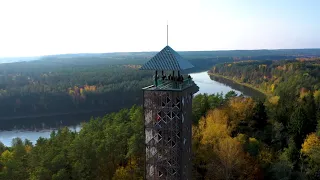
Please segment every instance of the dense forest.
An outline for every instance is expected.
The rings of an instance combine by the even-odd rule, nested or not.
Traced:
[[[80,133],[71,132],[67,127],[52,133],[49,139],[39,138],[34,146],[28,139],[24,143],[18,138],[14,139],[12,143],[12,147],[6,147],[0,143],[0,179],[86,179],[142,179],[144,171],[144,145],[143,116],[142,107],[134,106],[129,109],[124,109],[116,113],[109,114],[103,117],[95,119],[83,124]],[[205,172],[208,167],[203,166],[201,151],[198,144],[200,143],[199,136],[196,132],[199,132],[200,125],[204,120],[204,115],[212,109],[228,105],[231,100],[238,103],[244,100],[252,103],[250,109],[254,103],[251,98],[237,97],[233,91],[223,96],[222,94],[212,95],[199,95],[194,98],[193,107],[194,133],[194,173],[195,177],[209,177]],[[259,113],[259,109],[255,108],[252,112]]]
[[[294,93],[291,95],[296,95],[303,91],[305,92],[319,90],[320,88],[320,58],[297,58],[297,60],[268,61],[262,61],[252,60],[248,61],[230,62],[216,65],[208,72],[214,75],[220,75],[238,82],[247,84],[265,92],[267,94],[272,94],[279,95],[280,91]]]
[[[28,103],[29,112],[42,112],[41,108],[50,113],[70,110],[102,108],[111,107],[103,104],[122,96],[117,106],[123,106],[123,109],[115,113],[111,113],[82,124],[81,132],[74,132],[68,128],[64,128],[52,133],[49,139],[39,138],[34,145],[29,140],[14,139],[11,147],[6,147],[0,143],[0,179],[8,180],[13,179],[38,179],[42,180],[53,179],[108,179],[112,180],[131,179],[142,179],[144,172],[144,133],[142,108],[138,105],[131,106],[127,101],[133,95],[135,99],[130,100],[133,104],[139,101],[140,86],[151,83],[151,73],[138,71],[139,64],[131,63],[117,64],[98,63],[94,65],[85,65],[86,61],[64,61],[60,59],[54,59],[47,62],[43,60],[0,65],[1,79],[1,102],[8,101],[8,108],[4,105],[0,107],[15,114],[20,112],[24,115],[19,108]],[[210,72],[214,74],[248,84],[265,92],[268,96],[265,101],[258,101],[249,97],[238,96],[234,91],[224,94],[201,94],[194,97],[193,102],[193,145],[193,179],[320,179],[320,112],[319,61],[314,58],[302,58],[297,60],[273,61],[236,61],[232,59],[226,63],[215,65]],[[60,99],[63,103],[56,104],[55,99]],[[2,111],[1,116],[11,116]],[[50,96],[54,98],[43,99]]]
[[[0,98],[1,104],[0,119],[10,119],[18,117],[52,115],[64,113],[87,112],[101,110],[108,112],[118,111],[122,108],[128,108],[134,104],[140,104],[142,96],[140,89],[152,82],[152,72],[138,71],[138,68],[155,54],[154,52],[142,52],[140,53],[118,53],[96,54],[77,54],[55,55],[40,57],[33,61],[0,64]],[[264,60],[269,59],[273,60],[282,58],[291,59],[298,57],[302,58],[317,55],[320,51],[316,49],[304,50],[268,50],[246,51],[210,51],[188,52],[181,52],[182,56],[193,64],[196,67],[184,73],[208,70],[208,68],[218,63],[225,62],[238,62],[245,58],[252,58],[260,60]]]
[[[297,97],[294,101],[280,98],[277,103],[256,101],[249,97],[238,96],[232,91],[225,95],[217,94],[212,95],[202,94],[195,96],[193,103],[193,179],[318,179],[320,167],[319,157],[320,139],[320,129],[317,125],[319,118],[315,115],[319,112],[320,104],[320,98],[312,94],[302,97]],[[129,109],[124,109],[116,113],[112,113],[100,118],[92,119],[88,123],[83,123],[81,131],[77,133],[65,128],[51,134],[49,139],[39,138],[34,146],[28,139],[24,143],[18,138],[14,139],[10,148],[0,144],[0,179],[39,179],[43,180],[50,179],[112,179],[116,180],[135,179],[143,179],[144,168],[144,149],[143,112],[141,107],[134,106]]]
[[[123,108],[128,108],[135,104],[141,104],[142,100],[142,95],[141,88],[151,84],[153,74],[149,71],[139,71],[138,68],[151,57],[143,54],[136,53],[134,57],[123,53],[115,53],[104,56],[97,56],[71,55],[47,56],[35,61],[0,64],[0,120],[33,116],[54,115],[66,113],[87,112],[101,110],[108,112],[112,112],[117,111]],[[201,71],[219,62],[231,61],[231,58],[220,58],[198,57],[194,60],[192,57],[186,56],[196,66],[190,72]]]
[[[245,114],[251,110],[249,101],[242,101],[240,107],[249,107],[240,111],[240,115],[234,116],[223,113],[223,109],[216,109],[207,114],[203,121],[207,123],[223,119],[222,117],[226,116],[227,122],[234,117],[239,121],[240,128],[235,132],[232,123],[227,123],[228,131],[233,138],[246,136],[249,143],[248,147],[253,147],[249,141],[254,141],[259,149],[256,154],[255,163],[258,163],[260,167],[259,171],[266,179],[320,179],[320,173],[320,101],[320,60],[317,58],[298,58],[300,59],[287,61],[248,61],[218,64],[212,68],[209,73],[231,79],[240,83],[244,83],[261,90],[268,94],[268,97],[264,103],[259,105],[266,111],[266,116],[259,118],[261,122],[257,123],[251,122],[256,116],[256,114],[249,113],[249,118],[241,123],[241,116],[248,118]],[[250,124],[260,125],[264,124],[260,132],[256,130],[252,131]],[[201,129],[202,124],[199,123],[200,142],[203,137],[201,134],[208,128],[208,124]],[[236,111],[236,105],[231,108]],[[207,118],[213,117],[213,121]],[[215,118],[217,116],[221,118]]]
[[[38,179],[45,180],[54,179],[58,180],[73,179],[137,179],[143,176],[143,140],[144,136],[143,129],[143,119],[142,108],[134,106],[130,109],[124,109],[117,113],[113,113],[97,119],[93,119],[88,123],[82,124],[82,130],[78,133],[73,132],[66,128],[60,130],[52,133],[50,139],[39,138],[35,146],[27,140],[23,142],[18,138],[14,139],[10,148],[6,148],[0,143],[0,151],[1,155],[0,159],[0,179],[6,180],[15,179]]]
[[[87,67],[61,68],[55,71],[49,71],[43,72],[41,68],[37,71],[22,72],[14,74],[9,72],[2,74],[0,82],[1,110],[0,117],[20,116],[36,114],[61,113],[89,110],[105,109],[111,112],[117,110],[121,107],[127,107],[139,102],[141,94],[141,90],[135,87],[142,87],[148,85],[151,81],[152,76],[150,72],[138,71],[135,67],[116,65],[108,65],[99,67]]]

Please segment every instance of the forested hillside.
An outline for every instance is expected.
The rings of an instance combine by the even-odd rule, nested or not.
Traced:
[[[85,54],[75,55],[65,55],[47,56],[35,61],[0,64],[0,120],[19,117],[51,115],[80,112],[87,112],[101,110],[107,112],[111,112],[130,107],[134,104],[141,104],[142,100],[141,88],[151,84],[153,73],[148,71],[139,71],[138,68],[144,63],[152,57],[150,53],[112,53],[106,54],[87,55]],[[190,71],[206,70],[215,63],[231,60],[230,58],[194,57],[186,56],[196,67]]]
[[[197,95],[193,100],[193,179],[320,179],[320,100],[319,77],[319,61],[315,59],[308,60],[300,59],[292,61],[264,61],[232,62],[216,65],[211,72],[241,82],[245,82],[270,94],[265,102],[256,101],[249,97],[237,96],[233,91],[225,95],[219,94],[209,95],[205,94]],[[49,139],[40,138],[34,145],[29,141],[22,142],[19,138],[14,139],[11,147],[6,147],[0,143],[0,179],[6,180],[15,179],[104,179],[143,179],[144,147],[143,115],[142,108],[138,106],[134,106],[129,109],[123,109],[116,113],[112,113],[83,124],[81,131],[77,133],[65,128],[51,134]],[[21,63],[19,68],[9,68],[18,64],[6,64],[0,67],[2,87],[1,100],[8,100],[8,108],[3,103],[1,108],[6,108],[1,116],[5,115],[6,111],[23,114],[22,106],[31,113],[67,111],[86,109],[104,108],[127,105],[128,101],[135,103],[141,101],[137,97],[142,93],[139,87],[152,82],[152,76],[150,72],[137,71],[138,64],[107,65],[99,64],[89,66],[75,63],[71,66],[61,60],[53,60],[63,62],[54,66],[46,66],[43,60],[31,62],[35,65]],[[118,104],[112,102],[118,96],[122,96]]]
[[[104,109],[110,112],[139,103],[141,94],[141,88],[151,83],[152,73],[144,71],[138,71],[135,66],[113,65],[102,65],[104,66],[74,67],[69,67],[47,70],[44,68],[30,67],[25,71],[22,70],[27,66],[21,66],[21,69],[5,69],[0,67],[2,73],[0,77],[0,90],[1,106],[0,117],[3,118],[13,116],[35,115],[73,112],[78,111],[87,111],[100,109]]]
[[[12,143],[12,147],[8,148],[0,144],[0,179],[73,179],[143,179],[144,155],[144,148],[143,113],[141,107],[134,106],[130,109],[124,109],[116,113],[113,113],[101,118],[93,119],[90,122],[82,124],[82,128],[80,132],[76,133],[66,128],[60,130],[52,133],[49,139],[40,138],[35,145],[27,140],[23,142],[18,138],[14,139]],[[235,92],[231,92],[224,96],[222,94],[212,95],[199,95],[195,97],[193,105],[194,137],[194,177],[214,177],[207,173],[214,159],[208,159],[202,162],[203,149],[199,149],[200,136],[199,132],[206,132],[199,129],[205,120],[203,116],[211,109],[232,105],[239,105],[240,101],[245,101],[249,104],[248,108],[257,107],[251,98],[236,97]],[[254,121],[258,121],[260,114],[266,121],[264,112],[258,108],[253,108],[247,115],[251,113],[257,114]],[[236,131],[238,122],[234,122],[234,129]],[[208,149],[205,153],[215,153]],[[209,144],[205,143],[201,147],[209,146]],[[202,137],[207,138],[214,138],[211,134],[210,137]],[[239,111],[243,110],[240,107]],[[250,125],[254,127],[257,125]],[[230,135],[225,134],[226,137]]]
[[[290,61],[249,61],[233,63],[225,63],[214,66],[210,73],[232,79],[241,83],[246,83],[254,87],[262,90],[270,95],[264,103],[268,119],[267,124],[263,129],[264,133],[252,134],[261,148],[257,156],[260,167],[265,170],[263,174],[272,179],[280,179],[288,177],[288,179],[320,179],[320,163],[319,159],[320,155],[320,77],[320,61],[316,58],[314,59],[301,59]],[[246,110],[242,110],[240,115],[236,116],[238,121],[250,108]],[[239,131],[232,136],[236,137],[240,135],[244,132]],[[247,102],[243,101],[240,106],[249,106]],[[216,116],[217,110],[214,109],[212,117]],[[263,162],[259,162],[259,158],[263,158]],[[245,129],[251,132],[250,128],[246,127]],[[233,110],[236,110],[236,106],[233,106]],[[244,134],[251,136],[249,132]],[[229,114],[226,119],[230,120]],[[218,121],[224,118],[217,118]],[[232,127],[232,123],[227,125]],[[258,134],[262,135],[260,138]]]
[[[39,138],[35,146],[29,141],[22,142],[19,138],[14,139],[11,148],[6,148],[0,143],[0,179],[7,180],[27,179],[44,180],[87,179],[117,179],[140,179],[143,175],[143,159],[144,155],[143,144],[144,133],[143,128],[143,117],[142,108],[134,106],[130,109],[124,109],[117,113],[113,113],[100,118],[95,119],[82,125],[82,130],[78,133],[73,132],[66,128],[60,130],[52,133],[50,139]]]
[[[142,52],[140,53],[118,53],[96,54],[73,54],[44,56],[35,61],[0,64],[0,98],[1,104],[0,119],[8,119],[17,117],[36,116],[55,114],[81,112],[101,109],[110,112],[142,103],[140,89],[145,86],[151,83],[152,72],[138,71],[138,68],[155,54],[154,52]],[[196,67],[184,73],[208,70],[208,68],[218,63],[225,62],[237,62],[244,58],[267,59],[276,59],[283,58],[292,59],[296,57],[310,57],[318,54],[319,50],[316,49],[312,50],[268,50],[246,51],[210,51],[188,52],[181,52],[181,55],[192,63]]]
[[[320,138],[318,137],[320,130],[317,126],[319,119],[315,116],[320,106],[320,99],[310,95],[292,101],[286,100],[285,104],[279,100],[278,104],[257,102],[251,98],[238,96],[233,91],[225,95],[219,94],[211,95],[203,94],[197,95],[194,99],[193,108],[193,179],[318,179],[320,165],[319,158]],[[23,142],[18,138],[14,139],[12,147],[8,148],[0,144],[0,179],[83,179],[142,179],[144,163],[143,130],[143,113],[141,107],[134,106],[130,109],[124,109],[119,112],[110,114],[83,124],[81,131],[77,133],[65,128],[51,134],[49,139],[40,138],[35,145],[27,141]],[[288,109],[288,106],[293,106],[297,108]],[[286,123],[284,117],[288,118]]]
[[[279,89],[264,102],[259,102],[247,97],[238,97],[233,91],[225,95],[220,94],[210,95],[197,95],[193,101],[193,179],[318,179],[320,170],[320,136],[319,119],[320,99],[320,94],[310,80],[308,86],[314,88],[307,91],[300,91],[296,92],[299,82],[293,83],[292,87]],[[5,179],[141,179],[143,175],[143,160],[144,156],[143,139],[143,113],[140,107],[134,106],[130,110],[125,109],[91,121],[84,124],[79,134],[65,128],[53,133],[49,139],[40,138],[34,146],[29,141],[23,142],[18,138],[13,141],[13,145],[9,148],[0,145],[0,178]],[[286,81],[277,84],[281,87]]]
[[[217,75],[221,75],[241,83],[246,83],[259,89],[269,94],[279,95],[280,91],[293,93],[293,95],[298,95],[302,91],[312,91],[320,89],[320,58],[311,58],[305,59],[301,58],[296,60],[268,61],[248,61],[232,62],[215,65],[209,72]]]

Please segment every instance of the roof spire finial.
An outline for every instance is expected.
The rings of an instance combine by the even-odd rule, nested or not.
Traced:
[[[167,21],[167,47],[168,45],[168,19]]]

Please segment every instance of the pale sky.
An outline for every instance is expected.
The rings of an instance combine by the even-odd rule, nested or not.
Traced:
[[[169,25],[169,46],[178,51],[254,49],[320,48],[320,0],[85,0],[0,0],[0,57],[38,56],[43,55],[73,53],[131,52],[152,51],[160,51],[166,44],[166,25],[168,19]]]

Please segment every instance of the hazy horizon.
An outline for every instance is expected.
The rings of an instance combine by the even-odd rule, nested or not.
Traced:
[[[129,52],[131,51],[113,52],[90,52],[72,53],[66,53],[50,54],[34,56],[21,56],[1,57],[0,55],[0,59],[13,58],[40,58],[45,56],[68,55],[75,54],[73,55],[80,54],[100,54],[125,53],[154,53],[158,52],[164,48],[161,48],[161,49],[153,51],[135,51]],[[291,50],[308,49],[320,49],[320,48],[297,48],[295,49],[239,49],[221,50],[202,50],[192,51],[194,50],[186,51],[177,51],[180,52],[204,52],[209,51],[207,52],[222,51],[251,51],[268,50],[274,51],[279,50]]]
[[[140,0],[132,1],[128,0],[108,1],[76,1],[72,0],[66,1],[57,0],[53,1],[45,1],[37,0],[17,1],[0,1],[0,58],[21,57],[33,57],[62,54],[99,53],[136,52],[153,52],[161,50],[166,44],[166,29],[167,19],[169,23],[169,45],[177,51],[209,51],[232,50],[260,50],[265,49],[269,50],[284,49],[320,49],[320,24],[316,22],[320,12],[316,10],[320,5],[320,1],[312,0],[301,1],[295,0],[274,1],[274,0],[259,2],[252,0],[243,1],[231,0],[220,1],[200,0],[176,0],[154,1]]]

